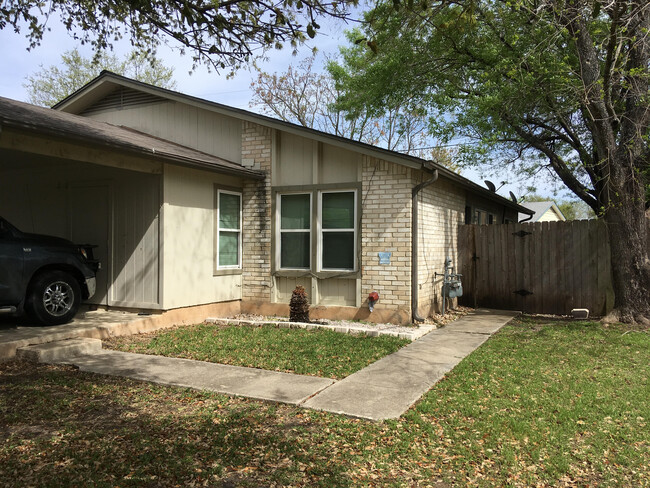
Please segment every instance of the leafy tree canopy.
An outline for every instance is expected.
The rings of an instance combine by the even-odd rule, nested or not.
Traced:
[[[442,140],[470,140],[475,143],[465,148],[466,164],[487,163],[517,166],[521,172],[537,173],[543,166],[552,170],[568,189],[606,220],[610,234],[616,306],[623,320],[650,321],[650,261],[647,248],[647,220],[645,214],[650,176],[650,4],[645,0],[382,0],[364,16],[368,24],[355,40],[357,46],[366,46],[363,63],[348,63],[339,88],[345,92],[339,101],[353,111],[356,107],[386,107],[402,101],[426,106],[430,114],[430,130]]]
[[[460,138],[473,141],[465,150],[467,164],[499,161],[518,166],[520,174],[533,174],[543,166],[551,168],[571,191],[600,213],[609,206],[608,159],[619,149],[628,153],[640,181],[647,185],[649,120],[648,99],[648,22],[650,8],[646,2],[624,1],[602,2],[598,0],[559,2],[526,0],[508,1],[470,0],[427,2],[392,0],[383,2],[366,14],[367,29],[356,33],[356,46],[367,46],[362,63],[356,58],[344,65],[345,73],[340,79],[344,94],[340,101],[346,108],[370,107],[381,109],[399,102],[424,105],[432,112],[431,129],[443,142]]]
[[[45,67],[41,66],[40,70],[27,78],[24,85],[28,92],[29,102],[40,106],[52,106],[77,90],[97,76],[103,70],[108,70],[150,84],[173,90],[177,86],[173,78],[173,68],[167,68],[157,58],[150,58],[135,51],[121,59],[113,54],[103,54],[94,58],[82,56],[76,48],[62,54],[61,59],[62,64]]]
[[[5,0],[0,5],[0,30],[10,26],[17,32],[24,29],[32,47],[39,45],[48,29],[47,24],[58,15],[65,26],[82,44],[91,43],[97,53],[104,51],[116,41],[125,37],[141,52],[152,52],[161,41],[174,41],[189,50],[195,63],[205,63],[217,69],[236,68],[266,48],[280,48],[287,42],[294,47],[305,39],[314,37],[320,26],[316,20],[321,16],[346,17],[346,7],[356,0],[277,0],[268,2],[264,0],[226,0],[222,1],[200,0],[189,2],[181,0],[115,1],[100,0],[89,2],[84,1],[54,0],[44,3],[31,0]]]

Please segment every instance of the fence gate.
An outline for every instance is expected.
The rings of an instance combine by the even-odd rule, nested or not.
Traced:
[[[459,229],[459,254],[464,293],[461,303],[468,306],[481,306],[499,309],[519,310],[530,313],[567,314],[574,308],[588,308],[593,315],[603,315],[613,308],[614,296],[611,281],[610,250],[605,223],[599,220],[582,220],[578,221],[491,225],[462,225]]]

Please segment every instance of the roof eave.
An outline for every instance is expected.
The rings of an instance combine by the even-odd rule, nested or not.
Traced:
[[[83,136],[78,136],[51,128],[36,127],[30,124],[16,122],[8,120],[0,120],[0,131],[5,127],[29,133],[52,137],[61,140],[87,145],[92,142],[93,147],[100,147],[159,161],[171,164],[207,170],[221,174],[236,176],[256,180],[263,180],[265,176],[264,172],[243,168],[230,168],[217,165],[208,161],[171,154],[163,151],[156,151],[129,144],[112,143]]]
[[[171,90],[151,85],[103,70],[99,76],[52,107],[62,111],[74,111],[75,104],[80,101],[89,92],[106,83],[111,83],[145,91],[151,94],[162,96],[169,99],[201,108],[206,108],[230,117],[236,116],[242,120],[265,125],[273,129],[282,130],[297,135],[305,137],[306,134],[317,141],[327,143],[383,160],[415,169],[423,169],[425,164],[432,163],[442,176],[465,188],[478,193],[483,197],[507,206],[519,212],[532,215],[530,210],[467,179],[457,174],[440,164],[375,146],[352,140],[288,122],[283,121],[241,109],[228,106]]]

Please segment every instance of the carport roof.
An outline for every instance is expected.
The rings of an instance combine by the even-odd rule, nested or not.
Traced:
[[[100,146],[106,149],[124,152],[177,165],[195,167],[220,173],[229,174],[252,179],[264,179],[264,173],[246,168],[236,163],[130,129],[51,109],[45,108],[6,98],[0,96],[0,134],[5,127],[38,135],[49,136],[86,145]]]

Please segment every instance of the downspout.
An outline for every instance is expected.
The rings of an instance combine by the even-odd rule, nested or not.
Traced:
[[[418,204],[417,197],[420,191],[427,186],[435,182],[438,178],[438,170],[423,164],[423,169],[433,169],[433,173],[430,179],[419,184],[412,189],[412,229],[411,233],[412,237],[411,262],[411,290],[412,320],[421,322],[426,320],[418,314],[418,253],[419,249],[418,240]]]

